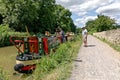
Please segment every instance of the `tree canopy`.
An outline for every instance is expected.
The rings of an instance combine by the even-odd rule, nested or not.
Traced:
[[[101,14],[97,16],[97,19],[88,21],[86,24],[87,29],[90,31],[95,32],[99,32],[113,29],[116,29],[117,27],[114,19],[111,19],[110,17],[103,15],[101,15]]]
[[[72,20],[71,15],[72,14],[69,10],[64,8],[63,6],[59,5],[58,6],[55,2],[55,0],[0,0],[0,13],[1,17],[0,19],[2,19],[3,23],[9,24],[10,28],[12,28],[16,30],[17,31],[25,31],[25,26],[27,26],[29,30],[29,31],[38,33],[36,32],[44,33],[45,30],[46,32],[46,30],[51,32],[52,33],[53,33],[56,27],[60,26],[60,27],[64,29],[62,30],[69,31],[75,31],[76,26],[74,24]]]

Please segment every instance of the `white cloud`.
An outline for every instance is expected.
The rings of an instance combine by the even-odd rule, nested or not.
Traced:
[[[116,20],[116,23],[120,24],[120,0],[115,0],[113,4],[112,2],[111,4],[99,7],[96,11],[97,13],[101,13],[105,15],[112,17],[111,18]]]
[[[97,7],[98,6],[94,4],[98,4],[99,0],[91,0],[89,1],[82,3],[84,4],[79,5],[79,7],[81,11],[84,10],[84,11],[93,9]]]
[[[69,9],[71,10],[69,11],[76,12],[87,11],[97,8],[98,6],[105,5],[112,2],[114,0],[56,0],[57,3],[61,4],[65,7]]]
[[[72,13],[77,15],[78,16],[72,19],[74,19],[74,23],[78,26],[82,24],[84,25],[86,22],[87,21],[90,19],[94,19],[97,14],[102,13],[108,16],[113,17],[114,15],[114,18],[118,21],[116,22],[120,23],[120,17],[117,16],[120,16],[120,0],[56,0],[57,3],[62,5],[66,8],[70,10]]]
[[[85,23],[90,20],[94,20],[98,17],[96,16],[84,16],[84,17],[76,19],[75,21],[75,25],[80,25],[78,24],[83,23],[83,26],[85,26]]]
[[[85,19],[86,21],[93,20],[97,18],[97,16],[87,16]]]
[[[98,13],[102,13],[106,14],[110,15],[108,14],[115,15],[120,15],[120,3],[112,3],[112,4],[105,6],[103,6],[97,9],[96,12]]]
[[[70,6],[76,5],[80,4],[79,5],[84,2],[86,1],[90,1],[88,0],[56,0],[56,3],[60,4],[67,8],[71,7]]]
[[[118,19],[117,20],[117,24],[119,24],[120,26],[120,18]]]
[[[68,0],[56,0],[56,2],[62,4],[63,5],[68,3],[70,1]]]
[[[77,13],[79,16],[82,16],[87,14],[87,12],[83,12],[85,11]]]

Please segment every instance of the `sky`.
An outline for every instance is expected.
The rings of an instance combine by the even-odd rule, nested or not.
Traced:
[[[72,18],[74,22],[74,24],[78,27],[84,27],[86,22],[90,20],[92,20],[96,19],[98,14],[102,14],[106,16],[108,16],[112,19],[115,19],[116,21],[116,23],[120,24],[120,0],[56,0],[56,3],[61,5],[65,7],[65,8],[70,10],[72,13],[71,19]]]

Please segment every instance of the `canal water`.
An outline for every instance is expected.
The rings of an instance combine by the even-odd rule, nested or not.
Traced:
[[[15,63],[16,65],[16,61],[17,49],[13,46],[8,46],[10,47],[6,47],[0,48],[0,68],[2,68],[2,69],[5,73],[5,74],[9,79],[10,80],[21,80],[20,75],[22,74],[17,75],[13,75],[14,72],[15,74],[14,67]],[[22,80],[23,80],[23,79],[22,78]]]

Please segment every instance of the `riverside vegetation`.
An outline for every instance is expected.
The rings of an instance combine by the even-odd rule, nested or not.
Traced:
[[[119,29],[115,29],[101,32],[95,33],[92,35],[96,36],[96,37],[110,45],[111,47],[120,52],[120,29],[118,28]]]
[[[41,61],[38,61],[37,68],[33,74],[26,78],[26,80],[31,80],[29,79],[34,80],[64,80],[68,77],[70,76],[71,71],[72,67],[72,63],[78,52],[81,44],[81,40],[80,35],[75,37],[77,38],[74,41],[65,43],[59,46],[55,53],[52,53],[48,56],[41,57],[43,58],[39,60]]]
[[[51,54],[47,56],[43,56],[37,63],[37,67],[33,74],[25,76],[26,77],[21,79],[24,80],[64,80],[68,77],[70,76],[71,71],[72,67],[72,63],[77,54],[81,44],[81,39],[80,35],[76,35],[74,41],[70,42],[66,42],[66,43],[60,45],[54,54],[52,51]],[[5,69],[1,69],[0,72],[0,79],[6,80],[10,80],[9,77],[4,70]]]
[[[16,32],[10,28],[8,27],[10,26],[6,25],[2,24],[4,25],[0,25],[0,47],[9,46],[11,45],[10,40],[9,41],[10,36],[26,36],[28,34],[23,32],[22,33],[18,32]]]

